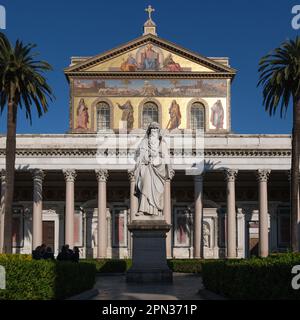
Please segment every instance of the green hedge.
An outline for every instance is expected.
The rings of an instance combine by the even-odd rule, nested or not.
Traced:
[[[85,263],[95,265],[97,273],[123,273],[127,271],[131,266],[132,262],[131,259],[83,259],[82,262]]]
[[[127,271],[131,267],[132,263],[132,259],[85,259],[80,261],[87,263],[94,264],[98,273],[123,273]],[[171,259],[167,261],[169,266],[174,272],[191,273],[201,273],[202,265],[204,260],[196,259]]]
[[[1,261],[6,260],[24,260],[31,261],[32,259],[32,255],[30,254],[0,254],[0,257]]]
[[[169,266],[173,271],[174,272],[187,273],[201,273],[202,271],[202,265],[204,260],[198,259],[171,259],[167,261]]]
[[[0,290],[0,300],[41,300],[64,299],[92,288],[95,282],[95,275],[96,273],[95,266],[91,264],[66,262],[39,260],[32,260],[28,257],[19,257],[15,255],[0,256],[0,265],[4,266],[6,271],[6,290]]]
[[[294,290],[291,285],[292,278],[295,276],[291,272],[293,265],[300,265],[300,254],[285,254],[264,258],[254,258],[247,260],[226,260],[206,261],[202,266],[202,270],[203,284],[207,289],[225,296],[232,299],[300,299],[300,290]]]

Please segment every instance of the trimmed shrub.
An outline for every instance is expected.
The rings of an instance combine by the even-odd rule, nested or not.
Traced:
[[[124,273],[131,267],[132,263],[132,259],[83,259],[82,262],[87,263],[94,264],[96,267],[97,273]],[[193,259],[169,259],[168,262],[169,267],[175,272],[190,273],[201,273],[202,264],[209,260]]]
[[[0,265],[4,266],[6,273],[6,290],[0,290],[0,300],[41,300],[64,299],[71,296],[92,288],[95,282],[95,266],[91,264],[40,260],[31,260],[25,257],[21,258],[14,255],[8,256],[0,256]]]
[[[167,261],[170,268],[171,269],[175,272],[186,273],[201,273],[202,269],[202,265],[204,261],[203,259],[171,259]]]
[[[131,259],[83,259],[82,262],[85,263],[95,265],[97,274],[98,273],[123,273],[125,272],[131,267],[132,261]]]
[[[32,259],[32,255],[30,254],[0,254],[0,259],[3,260],[24,260],[31,261]]]
[[[224,260],[208,261],[203,264],[202,274],[204,287],[207,289],[223,295],[229,298],[236,299],[300,299],[300,290],[294,290],[291,285],[292,278],[295,276],[291,272],[294,265],[300,265],[300,254],[280,254],[280,255],[264,258],[254,258],[247,260]]]

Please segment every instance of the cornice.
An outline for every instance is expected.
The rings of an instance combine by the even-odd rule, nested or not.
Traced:
[[[222,158],[227,157],[232,158],[237,157],[254,158],[258,158],[273,157],[280,158],[291,157],[291,150],[287,149],[286,150],[282,149],[278,150],[274,149],[265,149],[261,150],[257,149],[211,149],[209,148],[204,151],[204,157],[218,157]],[[71,157],[78,156],[86,158],[97,157],[97,149],[95,148],[86,149],[86,148],[71,148],[69,149],[19,149],[15,152],[17,157],[39,157],[43,158],[50,157],[61,157],[66,158]],[[110,156],[114,156],[123,155],[127,154],[127,149],[119,149],[115,150],[104,151],[104,155]],[[191,153],[190,151],[185,153],[185,154],[194,156],[199,154],[199,152],[192,151]],[[170,151],[171,156],[178,155],[178,151],[172,149]],[[0,153],[0,157],[5,157],[5,150],[1,148]],[[182,155],[184,152],[179,151]]]
[[[251,134],[229,133],[225,133],[205,133],[205,138],[261,138],[291,138],[291,134]],[[69,138],[76,139],[82,137],[94,138],[97,137],[97,133],[55,133],[47,134],[42,133],[40,134],[30,134],[16,134],[17,139],[22,138],[49,138],[53,139],[60,138]],[[0,139],[5,139],[6,135],[0,133]],[[140,133],[144,135],[146,130],[140,129]],[[112,133],[117,133],[117,130],[111,130]],[[179,129],[180,132],[184,130],[183,129]]]
[[[133,79],[166,79],[174,78],[187,79],[196,79],[213,78],[232,79],[235,75],[235,73],[225,72],[176,72],[178,73],[172,72],[163,72],[165,71],[157,72],[124,72],[114,71],[110,72],[88,71],[76,71],[72,72],[69,72],[67,76],[75,78],[86,77],[99,77],[105,79],[122,79],[126,78]]]

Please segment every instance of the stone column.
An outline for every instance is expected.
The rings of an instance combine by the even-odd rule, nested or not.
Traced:
[[[1,170],[1,195],[0,214],[0,254],[3,253],[4,253],[4,227],[5,209],[5,201],[6,183],[6,172],[3,168],[3,170]]]
[[[35,250],[36,247],[41,245],[42,243],[43,238],[42,231],[43,230],[42,223],[42,200],[43,184],[43,180],[45,176],[45,173],[41,170],[37,169],[32,172],[33,178],[33,204],[32,227],[32,250]]]
[[[194,179],[194,233],[194,258],[199,258],[203,257],[203,253],[202,232],[203,208],[203,176],[201,175],[197,175]]]
[[[236,235],[236,219],[235,196],[235,181],[238,171],[236,170],[231,169],[227,169],[226,171],[225,169],[225,176],[227,183],[227,258],[236,258],[236,244],[237,240]]]
[[[165,218],[166,222],[166,223],[171,225],[172,217],[171,193],[171,181],[175,175],[175,171],[174,170],[170,170],[169,175],[169,179],[167,179],[165,183],[164,196],[164,205],[163,214]],[[167,258],[172,258],[172,233],[173,229],[171,226],[171,228],[167,234],[166,241],[166,250]]]
[[[106,215],[107,207],[106,184],[108,177],[108,171],[104,169],[98,169],[100,170],[95,170],[97,179],[98,181],[98,225],[97,234],[98,242],[97,240],[98,245],[97,250],[97,258],[106,258],[107,248],[107,222]]]
[[[65,220],[65,244],[68,244],[72,249],[74,245],[74,208],[75,210],[74,201],[74,188],[75,180],[77,175],[75,170],[73,169],[63,170],[64,174],[66,183],[66,199]]]
[[[257,177],[259,184],[259,256],[262,257],[267,257],[269,253],[269,246],[268,223],[268,210],[267,187],[267,183],[271,170],[261,169],[257,171]]]

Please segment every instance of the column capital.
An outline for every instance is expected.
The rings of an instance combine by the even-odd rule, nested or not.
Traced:
[[[108,175],[108,170],[104,169],[96,169],[95,171],[98,182],[106,182],[108,178],[109,174]]]
[[[35,180],[39,181],[43,181],[45,177],[45,172],[43,170],[39,169],[34,169],[31,171],[34,182]]]
[[[130,182],[134,182],[135,180],[134,170],[128,170],[128,177],[130,181]]]
[[[260,182],[267,182],[270,174],[271,172],[271,170],[267,169],[260,169],[256,171],[257,180]]]
[[[237,176],[238,172],[238,170],[234,169],[225,169],[224,172],[225,176],[225,180],[228,182],[234,182]]]
[[[63,172],[65,179],[66,182],[74,182],[76,178],[77,174],[75,169],[66,169],[64,170],[63,171]]]

